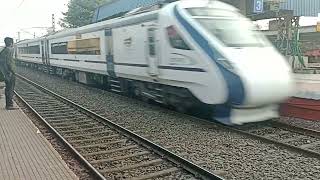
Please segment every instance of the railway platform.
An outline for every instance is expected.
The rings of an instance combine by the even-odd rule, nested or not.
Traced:
[[[0,92],[1,96],[0,101],[0,179],[4,180],[19,179],[41,180],[45,179],[56,180],[71,180],[78,179],[74,173],[69,168],[52,146],[38,130],[28,117],[20,109],[8,111],[4,109],[5,105],[4,86],[1,82],[0,85]]]
[[[295,97],[307,99],[320,100],[320,74],[295,74],[295,78],[297,86],[297,92],[295,96]]]
[[[289,100],[282,104],[280,111],[281,115],[289,117],[293,117],[300,118],[308,120],[320,120],[320,74],[295,74],[296,86],[296,94],[291,98]]]

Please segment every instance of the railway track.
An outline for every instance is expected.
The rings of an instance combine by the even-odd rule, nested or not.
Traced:
[[[50,129],[78,158],[98,179],[200,179],[223,179],[212,172],[206,170],[199,166],[138,135],[137,134],[122,127],[79,105],[27,79],[21,76],[18,76],[19,85],[16,94],[20,100],[24,102]]]
[[[270,121],[246,125],[235,127],[226,127],[248,136],[250,136],[259,140],[270,143],[285,147],[291,150],[310,156],[320,158],[320,132],[315,130],[299,127],[280,122],[273,120]]]

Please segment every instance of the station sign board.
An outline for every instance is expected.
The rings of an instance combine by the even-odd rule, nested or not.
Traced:
[[[263,13],[264,9],[264,0],[254,0],[254,2],[253,9],[254,7],[253,12],[256,13]]]

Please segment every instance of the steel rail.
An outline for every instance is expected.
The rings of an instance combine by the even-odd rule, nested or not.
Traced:
[[[195,122],[195,120],[205,122],[219,127],[245,136],[254,139],[259,140],[265,143],[276,145],[280,147],[284,147],[294,152],[298,152],[299,153],[304,154],[310,157],[320,158],[320,152],[313,151],[308,149],[302,148],[278,141],[252,133],[246,131],[234,126],[229,126],[222,124],[218,122],[212,121],[205,119],[185,114],[182,114],[175,111],[169,110],[170,111],[174,113],[178,113],[180,116],[182,115],[186,117],[192,118]],[[273,121],[274,125],[275,126],[296,133],[302,134],[306,134],[312,137],[320,138],[320,131],[315,131],[310,129],[293,126],[284,123],[276,122]]]
[[[283,128],[281,129],[286,129],[286,130],[298,133],[305,135],[308,135],[316,138],[320,138],[320,131],[319,131],[312,129],[308,128],[300,127],[293,125],[282,122],[274,121],[272,121],[272,125],[274,125],[276,127]]]
[[[229,126],[222,124],[221,123],[208,120],[185,114],[182,114],[175,111],[169,110],[170,111],[174,113],[178,113],[180,116],[182,115],[186,117],[192,118],[195,122],[195,120],[204,122],[217,126],[221,128],[226,129],[232,132],[240,134],[253,139],[259,140],[265,143],[276,145],[280,147],[284,147],[294,152],[298,152],[299,153],[304,154],[310,157],[320,158],[320,152],[313,151],[308,149],[302,148],[278,141],[252,133],[249,132],[233,126]],[[303,134],[303,131],[309,135],[313,137],[315,137],[320,138],[320,132],[304,128],[288,126],[283,123],[277,122],[271,122],[276,126],[280,127],[281,128],[285,127],[289,128],[286,130],[296,133]]]
[[[203,179],[218,179],[216,180],[224,179],[219,176],[180,156],[166,149],[135,133],[115,123],[80,105],[52,91],[18,74],[17,73],[17,77],[30,84],[36,87],[42,91],[53,96],[70,105],[78,109],[89,116],[98,120],[105,123],[107,125],[120,133],[125,134],[125,135],[146,148],[151,150],[173,163],[181,167],[185,170],[191,173],[196,177]],[[88,162],[67,142],[65,142],[69,148],[75,151],[77,155],[83,159],[86,164],[90,169],[94,167]],[[55,129],[46,122],[44,123],[49,127],[51,127],[53,132],[57,133],[60,139],[65,140]],[[99,176],[104,177],[96,170],[94,168],[93,172],[98,172]],[[41,117],[37,112],[33,110],[37,116]],[[46,121],[42,118],[40,118],[44,121]],[[23,102],[27,103],[26,101]]]
[[[257,135],[253,133],[248,132],[244,130],[240,130],[240,129],[233,127],[227,127],[223,125],[220,125],[232,131],[237,132],[240,134],[246,135],[247,137],[251,137],[257,140],[263,141],[263,142],[271,144],[274,144],[280,147],[284,147],[292,151],[307,155],[308,156],[318,158],[320,159],[320,153],[315,151],[303,148],[298,147],[296,146],[281,142],[281,141],[274,140],[263,136]],[[294,132],[296,131],[291,131]]]
[[[84,166],[88,168],[88,169],[96,179],[106,180],[106,178],[91,165],[75,148],[58,132],[36,111],[20,94],[15,91],[15,95],[17,96],[20,101],[22,101],[27,108],[32,111],[32,113],[36,115],[48,128],[60,141],[61,142],[67,147]]]

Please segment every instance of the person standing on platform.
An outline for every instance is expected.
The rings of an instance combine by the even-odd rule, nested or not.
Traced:
[[[0,89],[4,88],[1,86],[1,83],[4,82],[4,77],[1,70],[1,66],[0,68]],[[3,49],[4,51],[4,47],[0,47],[0,55]],[[1,98],[1,93],[0,96]]]
[[[14,43],[12,38],[8,37],[7,36],[4,40],[5,44],[6,47],[1,51],[0,56],[0,69],[4,77],[5,81],[5,86],[6,84],[5,90],[6,104],[6,108],[7,110],[11,110],[18,109],[13,106],[13,97],[14,93],[15,81],[16,80],[15,75],[16,69],[14,60],[13,56],[14,54],[13,43]]]

